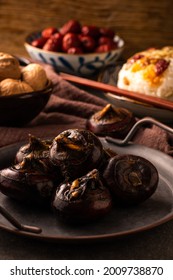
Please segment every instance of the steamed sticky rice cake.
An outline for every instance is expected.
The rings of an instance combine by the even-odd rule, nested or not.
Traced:
[[[118,77],[117,86],[120,88],[125,89],[136,92],[158,97],[166,99],[173,100],[173,47],[164,47],[160,49],[150,49],[137,53],[128,59],[119,72]]]

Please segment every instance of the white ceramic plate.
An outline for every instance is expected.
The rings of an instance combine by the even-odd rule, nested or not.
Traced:
[[[147,105],[135,102],[135,101],[127,99],[123,97],[116,96],[110,93],[106,93],[105,95],[107,100],[111,103],[115,105],[117,106],[115,107],[123,107],[128,109],[134,113],[137,117],[144,117],[149,116],[159,120],[160,121],[166,123],[173,123],[173,111],[172,111],[161,109]]]
[[[122,107],[126,108],[131,111],[138,117],[144,117],[148,116],[157,119],[162,122],[167,123],[173,123],[173,111],[168,110],[164,109],[160,109],[149,105],[137,102],[133,100],[127,98],[114,95],[110,93],[105,93],[106,100],[110,103],[115,105],[117,107]],[[99,77],[99,79],[101,82],[113,85],[116,85],[118,72],[120,70],[120,66],[111,65],[111,66],[106,67]]]

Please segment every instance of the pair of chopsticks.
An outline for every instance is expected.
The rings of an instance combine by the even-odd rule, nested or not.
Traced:
[[[62,78],[68,81],[76,83],[76,84],[85,86],[100,90],[104,92],[108,92],[114,94],[118,96],[122,96],[128,98],[144,103],[149,104],[156,107],[164,109],[173,110],[173,102],[172,102],[168,100],[143,94],[122,89],[119,88],[115,86],[92,80],[85,78],[64,73],[60,72],[62,73],[59,73]]]

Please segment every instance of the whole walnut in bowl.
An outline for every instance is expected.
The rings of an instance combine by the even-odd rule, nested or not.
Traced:
[[[21,126],[26,124],[29,122],[41,112],[47,103],[53,88],[52,82],[47,78],[46,73],[44,69],[40,64],[32,63],[24,67],[20,66],[18,59],[10,55],[4,53],[0,53],[0,126]]]
[[[2,81],[4,79],[9,78],[16,79],[20,79],[21,73],[19,61],[16,58],[9,54],[2,52],[0,52],[0,81]]]
[[[30,85],[23,81],[19,80],[11,79],[12,78],[8,78],[1,81],[0,86],[0,92],[1,96],[7,96],[11,95],[24,93],[33,92],[33,88]]]
[[[42,66],[36,63],[31,63],[22,69],[22,80],[30,85],[33,89],[33,90],[37,91],[42,90],[45,88],[47,82],[47,78],[46,73]]]

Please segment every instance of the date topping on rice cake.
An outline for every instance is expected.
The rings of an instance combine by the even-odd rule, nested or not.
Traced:
[[[167,99],[173,100],[173,47],[164,47],[161,49],[149,49],[138,53],[128,59],[121,69],[118,76],[118,80],[117,84],[119,88],[125,89],[145,94]]]

